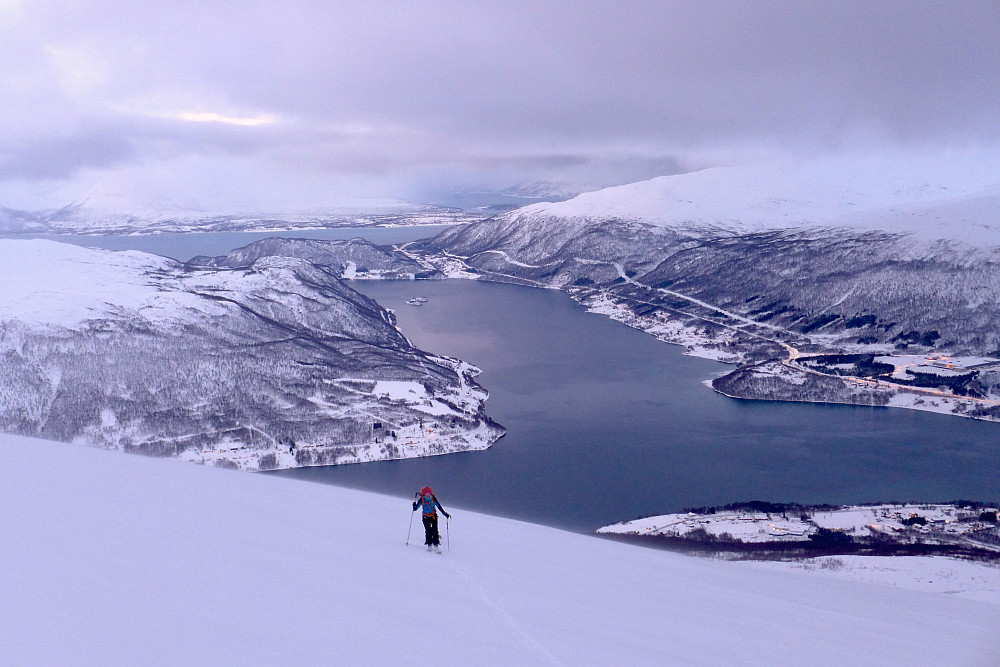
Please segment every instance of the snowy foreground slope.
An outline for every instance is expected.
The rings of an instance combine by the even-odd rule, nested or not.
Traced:
[[[3,468],[0,563],[0,664],[405,664],[663,664],[995,665],[1000,654],[1000,606],[956,597],[687,557],[453,509],[450,551],[438,556],[404,544],[410,513],[406,499],[9,436],[0,436],[0,464]],[[419,519],[410,542],[419,544]],[[438,490],[447,508],[447,489]]]

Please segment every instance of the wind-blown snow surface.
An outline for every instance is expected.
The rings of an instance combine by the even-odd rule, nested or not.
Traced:
[[[403,544],[411,514],[408,500],[289,480],[193,466],[11,436],[0,436],[0,465],[3,469],[0,563],[0,663],[19,664],[403,664],[421,660],[437,665],[629,664],[995,665],[1000,651],[1000,605],[817,576],[807,572],[780,572],[650,550],[460,510],[448,505],[446,488],[436,491],[451,513],[451,549],[440,556],[424,552],[415,519],[410,547]]]

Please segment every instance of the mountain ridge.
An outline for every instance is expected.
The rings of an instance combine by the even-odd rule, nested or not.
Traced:
[[[634,220],[676,230],[748,232],[787,228],[856,226],[874,230],[881,229],[863,218],[894,212],[897,207],[936,208],[947,203],[983,199],[983,211],[967,211],[978,219],[992,219],[990,242],[1000,244],[1000,223],[995,222],[1000,205],[1000,160],[989,154],[959,154],[950,159],[934,156],[838,156],[801,161],[790,160],[725,167],[715,167],[679,175],[671,175],[586,193],[563,202],[534,204],[515,211],[516,215],[570,218]],[[909,228],[905,233],[920,233],[919,229]],[[885,231],[905,232],[899,228]]]

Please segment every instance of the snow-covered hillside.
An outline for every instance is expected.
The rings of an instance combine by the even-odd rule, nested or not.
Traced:
[[[361,279],[413,280],[444,277],[439,272],[431,271],[402,252],[386,246],[379,246],[360,238],[345,240],[324,240],[271,237],[231,251],[227,255],[214,257],[198,256],[187,262],[187,266],[203,268],[245,268],[264,257],[294,257],[322,267],[340,278]]]
[[[447,488],[436,491],[452,514],[449,550],[438,556],[422,549],[418,518],[408,547],[404,544],[411,515],[408,499],[138,457],[18,437],[0,436],[2,546],[0,550],[0,663],[15,665],[86,664],[282,664],[587,665],[797,664],[806,665],[995,665],[1000,651],[1000,606],[944,593],[915,592],[874,582],[862,583],[804,572],[772,571],[765,567],[692,558],[463,511],[448,504]]]
[[[947,155],[841,155],[804,161],[776,161],[757,164],[712,168],[686,174],[663,177],[584,194],[564,202],[535,204],[518,210],[521,216],[635,220],[679,230],[730,230],[742,233],[765,230],[839,225],[912,234],[931,239],[947,238],[982,244],[1000,245],[1000,158],[981,153],[958,153]]]
[[[171,260],[140,252],[111,252],[46,241],[0,240],[0,361],[0,430],[248,469],[267,469],[412,457],[488,447],[504,431],[486,417],[483,407],[487,394],[473,379],[479,370],[459,360],[433,356],[414,347],[395,327],[391,314],[347,286],[328,270],[295,257],[260,257],[238,268],[190,268]],[[408,387],[406,392],[377,392],[380,381]]]

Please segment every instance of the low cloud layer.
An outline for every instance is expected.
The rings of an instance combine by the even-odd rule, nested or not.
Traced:
[[[924,147],[1000,144],[1000,2],[622,2],[388,3],[291,1],[283,3],[149,1],[137,3],[0,0],[0,205],[30,204],[29,199],[109,184],[224,205],[259,206],[286,198],[292,183],[300,206],[328,204],[347,196],[430,197],[454,187],[503,186],[532,181],[613,183],[745,156],[778,151],[816,153],[866,145]]]

